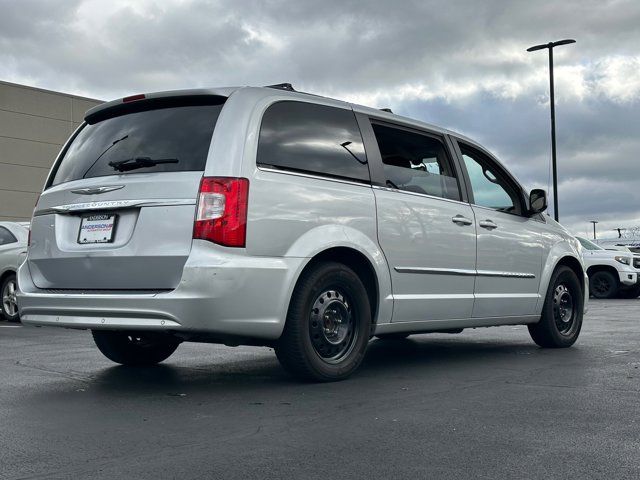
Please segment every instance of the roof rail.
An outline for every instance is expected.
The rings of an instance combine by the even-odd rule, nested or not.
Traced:
[[[392,113],[394,112],[389,108],[381,108],[380,110],[385,112]]]
[[[296,91],[293,87],[291,83],[282,83],[280,84],[268,85],[267,88],[271,88],[289,91],[295,92]]]

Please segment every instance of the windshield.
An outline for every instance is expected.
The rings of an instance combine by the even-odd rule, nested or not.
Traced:
[[[55,185],[79,179],[103,176],[155,172],[200,171],[204,169],[213,131],[222,105],[189,105],[140,111],[106,119],[91,125],[85,125],[72,142],[55,172],[51,185]],[[134,159],[139,159],[127,168],[122,168],[123,163],[131,163]]]
[[[580,237],[576,237],[583,247],[584,248],[588,250],[604,250],[603,248],[587,239]]]

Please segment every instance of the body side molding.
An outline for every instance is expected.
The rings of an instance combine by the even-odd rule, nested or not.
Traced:
[[[510,272],[502,271],[482,270],[435,268],[411,267],[394,267],[394,270],[400,273],[427,274],[452,275],[469,276],[505,277],[508,278],[535,278],[535,274],[523,272]]]

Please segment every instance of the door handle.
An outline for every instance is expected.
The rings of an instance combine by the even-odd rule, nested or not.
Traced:
[[[492,221],[488,219],[487,220],[481,221],[479,222],[479,226],[486,229],[490,230],[494,229],[498,227],[499,226]]]
[[[469,219],[461,215],[457,215],[452,218],[452,222],[453,222],[459,225],[471,225],[473,222]]]

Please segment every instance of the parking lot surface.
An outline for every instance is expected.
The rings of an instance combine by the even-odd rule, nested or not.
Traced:
[[[113,365],[95,349],[89,332],[19,327],[0,321],[0,478],[319,478],[640,478],[640,300],[591,301],[580,340],[572,349],[543,351],[530,340],[525,326],[468,330],[458,335],[418,335],[402,341],[372,341],[362,369],[348,381],[330,384],[297,383],[280,369],[271,349],[184,343],[166,363],[152,368],[127,368]]]

